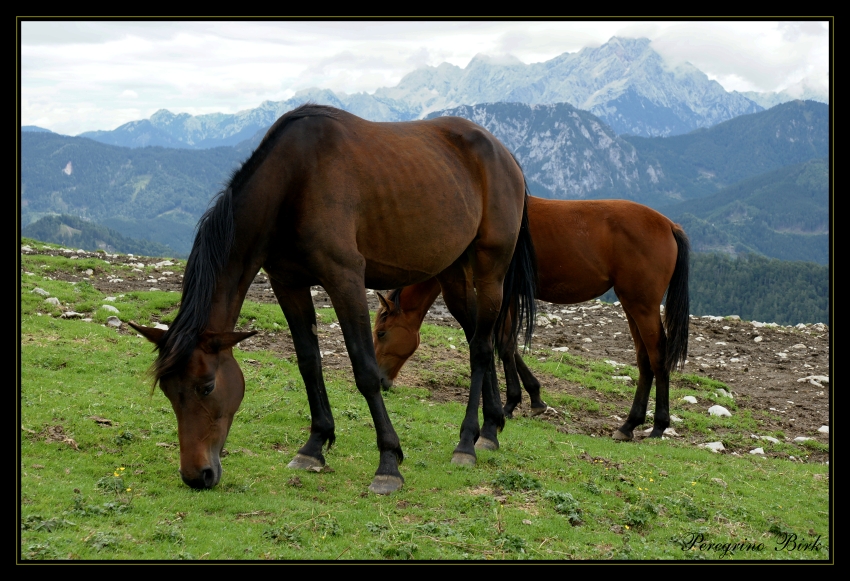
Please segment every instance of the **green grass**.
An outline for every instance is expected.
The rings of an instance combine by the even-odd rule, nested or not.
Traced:
[[[291,471],[285,466],[306,439],[310,420],[305,390],[295,361],[268,352],[233,350],[246,378],[246,395],[227,442],[221,483],[213,490],[195,491],[180,482],[176,419],[167,399],[152,387],[145,373],[155,356],[148,341],[104,326],[96,311],[92,322],[60,319],[27,293],[39,285],[79,312],[80,305],[101,305],[103,297],[89,285],[59,283],[38,274],[22,277],[20,354],[20,557],[27,560],[169,560],[318,559],[322,560],[725,559],[823,559],[828,556],[828,467],[752,456],[719,455],[675,440],[618,443],[609,439],[564,434],[549,422],[523,417],[511,420],[500,437],[501,450],[478,453],[478,464],[471,469],[450,464],[465,406],[432,402],[429,389],[397,387],[383,396],[405,453],[403,490],[385,497],[366,491],[379,461],[369,407],[353,385],[351,370],[325,370],[327,388],[336,423],[337,444],[325,454],[331,470],[319,473]],[[560,396],[551,403],[578,414],[597,409],[591,392],[632,394],[634,389],[609,379],[612,374],[636,377],[635,370],[553,353],[543,362],[528,356],[532,369],[583,384],[589,397]],[[177,293],[137,292],[116,299],[122,318],[147,322],[174,317]],[[759,541],[765,549],[722,556],[712,549],[683,550],[682,543],[695,534],[715,543]],[[246,303],[242,317],[256,328],[285,324],[277,306]],[[460,330],[425,326],[422,340],[466,350]],[[820,551],[776,551],[777,542],[790,532],[807,542],[821,535]],[[681,380],[674,401],[686,393],[706,398],[713,386],[699,379]],[[706,429],[721,429],[723,419],[690,413],[675,403],[673,412]],[[329,308],[318,315],[324,324],[337,320]],[[731,420],[753,421],[739,411]],[[460,373],[469,373],[458,364],[447,371]]]

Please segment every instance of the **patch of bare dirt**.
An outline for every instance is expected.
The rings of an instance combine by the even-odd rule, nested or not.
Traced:
[[[828,445],[830,434],[817,431],[823,426],[830,426],[830,382],[816,377],[830,377],[830,329],[824,325],[766,326],[733,318],[691,317],[689,351],[684,373],[710,378],[726,384],[740,413],[748,409],[757,422],[756,435],[784,434],[787,443],[802,435]],[[525,357],[559,357],[560,352],[549,353],[548,349],[567,347],[567,353],[591,359],[635,365],[635,351],[626,320],[620,306],[593,301],[574,305],[557,305],[539,302],[539,313],[549,319],[549,325],[537,325],[531,351]],[[456,350],[424,344],[402,370],[396,384],[427,388],[433,401],[467,401],[469,370],[468,356],[460,344]],[[600,408],[595,412],[563,414],[553,410],[539,418],[557,424],[562,432],[607,437],[622,423],[630,408],[632,396],[623,397],[597,392],[553,376],[540,376],[546,394],[566,393],[596,401]],[[51,273],[54,279],[73,281],[86,280],[107,295],[154,288],[180,293],[182,281],[182,263],[162,267],[153,273],[132,272],[118,279],[103,272],[85,273],[81,271]],[[351,370],[339,324],[319,324],[319,339],[325,369]],[[288,332],[261,332],[238,345],[245,351],[268,350],[287,358],[296,354]],[[463,333],[439,297],[426,318],[427,323],[456,328],[459,340]],[[249,289],[247,300],[268,303],[276,301],[267,278],[261,271]],[[106,257],[108,261],[124,264],[139,263],[149,267],[163,260],[144,257]],[[706,409],[714,403],[702,397],[697,405],[671,400],[671,409]],[[321,287],[313,287],[316,308],[333,306]],[[706,439],[704,435],[688,435],[687,427],[674,422],[672,429],[695,443]],[[826,461],[829,456],[824,452],[801,448],[810,461]],[[746,439],[747,444],[729,450],[743,453],[763,443]],[[369,309],[376,310],[379,302],[374,291],[368,291]],[[526,394],[522,404],[514,413],[515,417],[528,411]],[[670,387],[685,387],[685,380],[674,376]],[[722,440],[725,432],[717,430],[714,440]],[[643,438],[642,428],[635,432],[637,439]],[[134,332],[124,325],[120,332]],[[27,254],[47,251],[35,249]],[[651,397],[650,410],[655,408]]]

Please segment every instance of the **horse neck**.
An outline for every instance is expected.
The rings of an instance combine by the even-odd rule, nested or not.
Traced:
[[[431,278],[423,282],[408,286],[402,290],[400,298],[400,305],[403,312],[415,314],[420,327],[429,309],[441,292],[441,288],[439,283],[436,278]]]

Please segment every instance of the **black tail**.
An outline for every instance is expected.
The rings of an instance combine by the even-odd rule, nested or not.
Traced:
[[[687,355],[689,324],[689,239],[680,226],[674,225],[673,234],[677,244],[678,250],[676,265],[668,287],[665,309],[665,323],[667,338],[666,358],[665,366],[668,373],[677,368],[682,369]]]
[[[520,230],[514,253],[504,281],[502,305],[497,319],[495,329],[496,348],[501,352],[506,348],[517,344],[517,338],[525,322],[524,343],[526,348],[530,345],[536,316],[536,306],[535,297],[538,277],[536,255],[530,233],[527,210],[528,186],[523,175],[525,190],[523,211]],[[517,315],[510,318],[511,329],[507,336],[501,331],[511,310]]]

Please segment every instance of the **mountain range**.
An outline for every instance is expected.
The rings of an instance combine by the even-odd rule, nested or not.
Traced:
[[[478,54],[465,68],[445,63],[435,67],[421,67],[404,76],[396,86],[377,89],[374,93],[337,93],[327,89],[313,88],[298,92],[290,99],[278,102],[266,101],[258,107],[233,114],[218,113],[194,116],[160,109],[148,119],[129,122],[111,131],[91,131],[80,135],[104,143],[129,147],[155,146],[196,149],[235,145],[263,131],[284,113],[306,102],[331,105],[373,121],[403,121],[423,118],[434,112],[464,105],[505,102],[539,105],[566,103],[596,116],[616,133],[648,137],[679,135],[742,115],[758,112],[784,99],[791,100],[790,94],[731,93],[689,63],[669,67],[646,38],[633,39],[614,37],[601,46],[564,54],[544,62],[527,64],[511,57],[493,58]],[[827,100],[827,95],[810,89],[804,98]]]
[[[679,136],[646,138],[618,135],[597,116],[567,104],[543,105],[500,103],[465,106],[434,112],[430,116],[459,115],[485,126],[514,152],[525,171],[533,195],[559,199],[628,198],[681,216],[692,224],[695,248],[740,252],[755,251],[774,257],[785,256],[820,262],[828,258],[828,165],[810,175],[813,187],[789,189],[780,184],[798,179],[788,174],[769,174],[782,168],[829,156],[829,107],[823,103],[795,101]],[[23,227],[54,214],[71,214],[120,231],[121,235],[169,245],[176,253],[186,255],[191,246],[194,226],[210,200],[240,163],[249,156],[262,133],[233,146],[199,150],[157,147],[131,148],[107,145],[83,137],[68,137],[49,132],[26,131],[21,133],[21,223]],[[752,220],[719,220],[712,212],[731,203],[740,198]],[[765,243],[756,243],[746,226],[761,229]],[[757,190],[778,193],[762,196],[757,203],[748,198]],[[677,207],[681,203],[705,199],[705,204]],[[746,180],[766,175],[764,183]],[[770,239],[787,250],[774,250]],[[816,195],[817,205],[804,197]],[[803,238],[789,237],[794,230]]]

